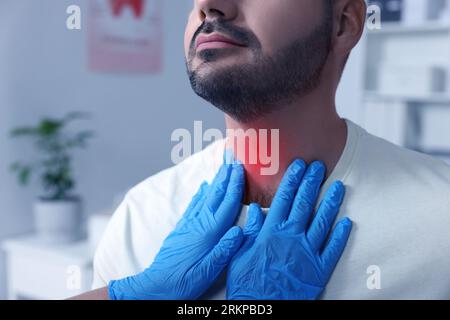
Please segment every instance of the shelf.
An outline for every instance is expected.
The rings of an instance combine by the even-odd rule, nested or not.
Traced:
[[[81,266],[89,266],[92,264],[93,254],[94,253],[88,241],[84,240],[75,241],[70,243],[47,243],[35,235],[34,234],[5,240],[2,244],[3,251],[12,252],[19,252],[29,257],[38,257],[50,261],[61,261],[66,262],[69,264]]]
[[[365,82],[362,103],[366,109],[379,114],[381,116],[371,118],[369,113],[364,115],[367,124],[379,128],[379,134],[384,135],[387,140],[403,141],[403,145],[411,149],[440,158],[450,164],[450,146],[439,146],[435,148],[421,144],[425,136],[429,139],[437,139],[436,135],[448,135],[450,131],[435,132],[431,135],[427,135],[430,123],[427,117],[435,110],[438,118],[442,114],[443,118],[439,120],[445,130],[447,121],[447,114],[450,109],[450,87],[447,88],[447,92],[433,93],[428,93],[424,90],[408,92],[407,85],[398,84],[399,88],[386,87],[386,91],[391,91],[391,93],[384,92],[377,86],[383,78],[383,68],[375,69],[384,63],[394,65],[417,64],[423,67],[437,65],[441,66],[450,72],[449,42],[450,44],[450,21],[437,21],[425,22],[421,25],[407,25],[401,22],[395,23],[382,23],[380,30],[365,30],[366,43],[364,76]],[[397,136],[389,132],[388,126],[395,126]],[[368,65],[369,61],[379,65]],[[379,106],[379,110],[374,110]]]
[[[363,97],[367,100],[372,100],[388,102],[395,102],[412,103],[425,104],[450,105],[450,94],[434,94],[427,96],[416,96],[396,95],[392,95],[384,94],[377,92],[366,91]]]
[[[421,25],[412,25],[410,26],[399,23],[382,23],[381,29],[368,30],[366,34],[370,36],[391,35],[399,34],[402,35],[408,34],[427,33],[446,33],[444,32],[450,33],[450,24],[442,22],[431,22]]]

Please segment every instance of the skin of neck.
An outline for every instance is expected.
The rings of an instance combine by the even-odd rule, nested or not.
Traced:
[[[327,167],[327,177],[333,171],[342,154],[345,147],[347,136],[347,127],[345,121],[338,116],[335,106],[335,95],[337,84],[332,81],[323,79],[334,79],[326,71],[326,67],[322,73],[320,85],[310,93],[299,98],[287,105],[277,106],[276,111],[266,115],[254,121],[243,123],[235,120],[226,114],[225,118],[227,129],[232,131],[254,129],[259,132],[261,128],[269,131],[273,129],[279,129],[279,166],[277,172],[272,175],[261,175],[261,169],[262,165],[258,158],[257,163],[249,163],[247,154],[259,146],[251,143],[245,144],[245,153],[236,152],[236,139],[228,139],[227,148],[235,150],[235,155],[244,165],[246,176],[246,189],[244,203],[249,204],[255,201],[265,208],[269,207],[287,167],[296,159],[302,159],[308,164],[316,160],[321,160]]]

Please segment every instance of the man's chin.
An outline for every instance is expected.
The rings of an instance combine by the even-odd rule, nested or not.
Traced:
[[[219,79],[225,80],[233,74],[234,74],[238,71],[243,69],[242,63],[238,62],[234,59],[225,59],[220,61],[206,62],[200,62],[197,67],[193,68],[196,76],[197,77],[203,80],[208,80],[215,81]]]

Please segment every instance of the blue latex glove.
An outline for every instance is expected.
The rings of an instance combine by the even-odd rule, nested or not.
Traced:
[[[182,299],[187,300],[199,298],[215,281],[241,246],[243,239],[242,230],[238,227],[232,227],[241,208],[241,204],[244,188],[244,172],[242,164],[223,164],[209,189],[207,184],[203,184],[174,230],[165,240],[152,265],[140,274],[109,283],[109,295],[111,299],[166,299],[175,300]]]
[[[265,221],[260,207],[256,204],[250,205],[248,221],[244,229],[245,242],[230,264],[227,281],[227,299],[265,299],[269,300],[282,299],[296,300],[301,299],[317,299],[324,289],[345,247],[352,228],[352,222],[346,218],[338,222],[327,244],[326,240],[342,203],[344,195],[344,185],[340,182],[335,182],[329,189],[320,205],[316,215],[310,224],[310,217],[314,209],[325,173],[325,166],[319,162],[312,163],[307,170],[304,161],[297,160],[288,169],[280,185]]]

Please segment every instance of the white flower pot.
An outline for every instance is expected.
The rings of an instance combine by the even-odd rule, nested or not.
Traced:
[[[56,201],[44,200],[39,200],[34,205],[34,211],[35,227],[38,237],[44,241],[50,243],[66,243],[75,241],[79,239],[81,235],[81,231],[80,231],[82,216],[81,201],[79,200]]]

